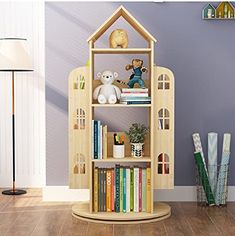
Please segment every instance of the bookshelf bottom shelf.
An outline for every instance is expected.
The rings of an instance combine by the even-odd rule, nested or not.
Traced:
[[[96,223],[117,224],[127,224],[148,223],[162,220],[167,218],[170,217],[171,213],[171,207],[165,203],[155,202],[154,205],[154,209],[153,213],[148,213],[144,212],[138,213],[130,212],[132,213],[122,213],[108,212],[90,213],[89,210],[89,203],[83,203],[77,204],[72,207],[72,213],[73,217],[77,218],[77,219]]]

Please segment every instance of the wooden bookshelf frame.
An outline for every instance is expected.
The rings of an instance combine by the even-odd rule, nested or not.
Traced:
[[[123,223],[150,222],[167,218],[171,213],[170,207],[166,204],[154,203],[154,189],[167,188],[173,188],[174,183],[173,179],[174,175],[174,79],[173,73],[168,68],[159,67],[154,65],[154,44],[157,40],[139,23],[135,19],[122,5],[88,40],[89,48],[89,66],[75,69],[70,73],[69,80],[69,158],[70,188],[90,188],[90,194],[89,204],[80,204],[73,207],[73,216],[83,220],[111,223]],[[125,165],[136,163],[146,163],[146,165],[151,165],[151,212],[128,213],[115,213],[93,212],[93,171],[96,164],[109,163],[113,164],[118,163]],[[118,104],[99,104],[92,99],[93,90],[100,82],[94,79],[94,73],[95,63],[94,59],[96,54],[148,54],[149,76],[146,82],[151,98],[151,104],[130,105]],[[94,117],[94,109],[105,108],[118,108],[135,107],[136,109],[144,107],[148,108],[150,132],[145,142],[146,149],[145,156],[139,159],[130,157],[130,146],[127,141],[125,147],[126,158],[121,159],[116,159],[112,157],[112,133],[108,133],[108,159],[96,160],[91,159],[92,142],[91,141],[92,134],[91,125],[91,121]],[[120,16],[124,17],[143,38],[148,41],[148,48],[119,48],[115,49],[111,48],[95,48],[95,42]],[[74,129],[76,121],[74,117],[74,110],[84,109],[85,113],[85,129]],[[74,157],[80,153],[86,156],[85,162],[85,173],[74,173],[76,165],[81,166]],[[159,126],[159,121],[164,119],[158,116],[161,109],[167,109],[170,115],[166,120],[161,122],[166,123],[169,127],[165,129]],[[168,167],[163,166],[163,160],[159,163],[158,156],[162,154],[170,157],[167,163]],[[85,85],[83,89],[81,84],[75,85],[81,77],[85,78]],[[161,164],[169,173],[158,173],[158,169]],[[158,87],[164,82],[164,89]],[[119,83],[118,87],[123,87]]]

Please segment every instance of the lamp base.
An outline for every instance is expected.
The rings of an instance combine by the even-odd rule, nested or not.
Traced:
[[[16,189],[14,191],[12,190],[6,190],[1,193],[4,195],[20,195],[28,193],[24,190]]]

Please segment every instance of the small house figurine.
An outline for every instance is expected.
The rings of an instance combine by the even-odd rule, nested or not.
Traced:
[[[229,19],[234,18],[234,9],[233,5],[229,2],[221,2],[216,9],[216,17],[219,18],[225,18]]]
[[[205,19],[215,18],[215,14],[216,10],[215,10],[214,6],[213,6],[210,4],[209,4],[203,9],[202,14],[202,18]]]

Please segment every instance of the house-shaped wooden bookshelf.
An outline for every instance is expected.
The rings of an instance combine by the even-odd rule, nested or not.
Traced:
[[[154,189],[168,189],[174,187],[174,75],[169,69],[154,65],[154,45],[157,41],[122,5],[88,38],[89,50],[89,65],[74,69],[69,76],[69,160],[70,188],[90,189],[90,197],[89,204],[78,204],[73,207],[73,215],[78,218],[86,220],[110,223],[119,223],[144,222],[164,219],[170,216],[170,207],[166,204],[154,202]],[[127,105],[118,103],[114,104],[100,104],[92,98],[93,91],[101,82],[94,79],[95,61],[95,54],[106,54],[146,55],[148,59],[148,77],[145,82],[147,88],[151,97],[151,104],[137,104]],[[145,212],[130,212],[126,213],[106,212],[94,212],[94,170],[97,165],[105,165],[114,168],[116,164],[132,167],[135,166],[149,166],[151,171],[150,186],[150,210]],[[149,124],[150,131],[145,141],[145,148],[144,157],[140,158],[135,158],[131,157],[131,153],[130,144],[127,137],[125,137],[125,158],[117,159],[112,156],[113,140],[113,132],[108,132],[107,138],[108,152],[107,159],[92,159],[92,129],[91,124],[94,117],[94,109],[104,108],[109,109],[110,107],[122,110],[123,108],[134,107],[138,109],[145,106],[148,110]],[[147,47],[141,48],[96,48],[94,43],[122,16],[133,28],[136,31],[147,41]],[[115,84],[121,89],[127,85]]]

